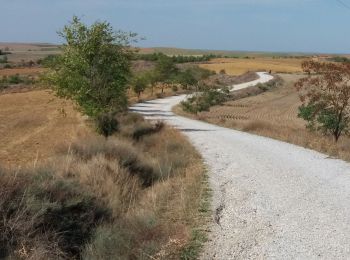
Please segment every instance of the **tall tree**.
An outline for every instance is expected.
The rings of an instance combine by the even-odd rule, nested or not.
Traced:
[[[295,86],[300,93],[300,98],[303,104],[299,108],[299,116],[307,121],[309,128],[327,133],[332,134],[336,142],[342,134],[349,134],[350,112],[350,63],[344,63],[339,64],[333,63],[323,63],[312,61],[307,61],[302,64],[303,69],[309,76],[298,81]]]
[[[133,52],[130,43],[134,40],[136,35],[132,33],[127,33],[119,31],[115,32],[110,24],[106,22],[96,22],[89,27],[81,22],[79,18],[73,17],[72,22],[64,27],[59,35],[66,41],[62,48],[62,54],[55,58],[54,61],[49,63],[50,71],[46,78],[60,96],[72,99],[77,102],[83,112],[90,116],[94,117],[101,113],[127,109],[127,94],[126,96],[127,84],[131,73],[130,69]]]

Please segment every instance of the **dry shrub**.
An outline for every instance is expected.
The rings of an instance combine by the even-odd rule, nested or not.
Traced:
[[[163,129],[164,127],[164,123],[161,121],[159,121],[155,123],[155,125],[150,124],[149,122],[145,122],[139,125],[138,126],[137,124],[133,130],[132,137],[134,140],[138,141],[145,136],[157,133]]]
[[[28,171],[18,172],[13,172],[9,170],[1,170],[0,175],[0,185],[5,188],[1,189],[0,206],[0,213],[3,219],[0,224],[0,246],[1,258],[7,257],[37,259],[60,258],[72,258],[79,257],[81,252],[80,249],[90,238],[94,230],[95,226],[109,218],[108,212],[104,207],[99,205],[94,197],[89,195],[75,183],[60,178],[47,169],[36,169],[35,172]]]
[[[143,156],[142,152],[138,151],[136,147],[134,147],[129,143],[112,139],[104,140],[100,138],[93,139],[81,141],[72,144],[71,148],[71,152],[75,155],[84,160],[91,160],[95,156],[100,155],[107,159],[119,162],[120,166],[128,170],[131,175],[134,175],[139,177],[144,187],[149,187],[155,181],[159,178],[159,174],[156,168],[152,163],[152,159]]]

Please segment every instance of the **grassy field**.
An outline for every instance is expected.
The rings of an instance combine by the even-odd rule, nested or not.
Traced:
[[[280,74],[285,83],[281,86],[258,95],[254,95],[254,89],[248,90],[243,90],[244,93],[250,91],[252,96],[233,101],[229,101],[220,106],[215,106],[211,108],[209,112],[202,112],[195,116],[191,114],[187,114],[177,108],[176,111],[184,115],[222,126],[252,133],[284,141],[298,145],[329,154],[331,156],[338,157],[350,161],[350,138],[346,137],[341,137],[338,143],[335,144],[332,137],[324,136],[319,133],[311,132],[305,128],[305,121],[297,117],[299,104],[301,104],[297,93],[294,87],[294,82],[303,76],[302,75],[284,74]]]
[[[287,58],[282,58],[260,57],[261,58],[247,59],[229,59],[225,58],[215,59],[206,64],[200,64],[200,67],[211,70],[216,71],[218,74],[221,70],[225,70],[226,73],[230,75],[239,75],[249,71],[271,71],[275,73],[296,73],[302,71],[301,66],[303,59]]]

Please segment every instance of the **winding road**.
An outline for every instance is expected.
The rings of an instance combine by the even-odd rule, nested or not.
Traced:
[[[350,164],[340,160],[331,159],[326,155],[300,147],[271,139],[233,130],[178,116],[171,112],[171,108],[187,97],[182,95],[137,104],[130,110],[141,113],[150,119],[161,119],[184,132],[202,155],[209,169],[210,183],[213,193],[213,221],[210,227],[209,240],[205,245],[201,258],[208,259],[350,259]],[[253,82],[233,86],[233,91],[268,80],[270,76],[259,72],[260,79]]]

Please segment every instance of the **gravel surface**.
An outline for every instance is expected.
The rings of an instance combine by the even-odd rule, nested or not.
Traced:
[[[171,111],[172,107],[182,101],[187,96],[177,96],[151,101],[136,105],[130,109],[141,113],[152,119],[162,119],[184,132],[202,155],[209,169],[210,183],[213,190],[213,221],[210,227],[209,239],[204,248],[201,258],[206,259],[350,259],[350,164],[340,160],[334,160],[323,154],[286,143],[193,120],[175,115]],[[267,74],[259,74],[262,81],[267,80]],[[234,89],[242,88],[241,84]]]

